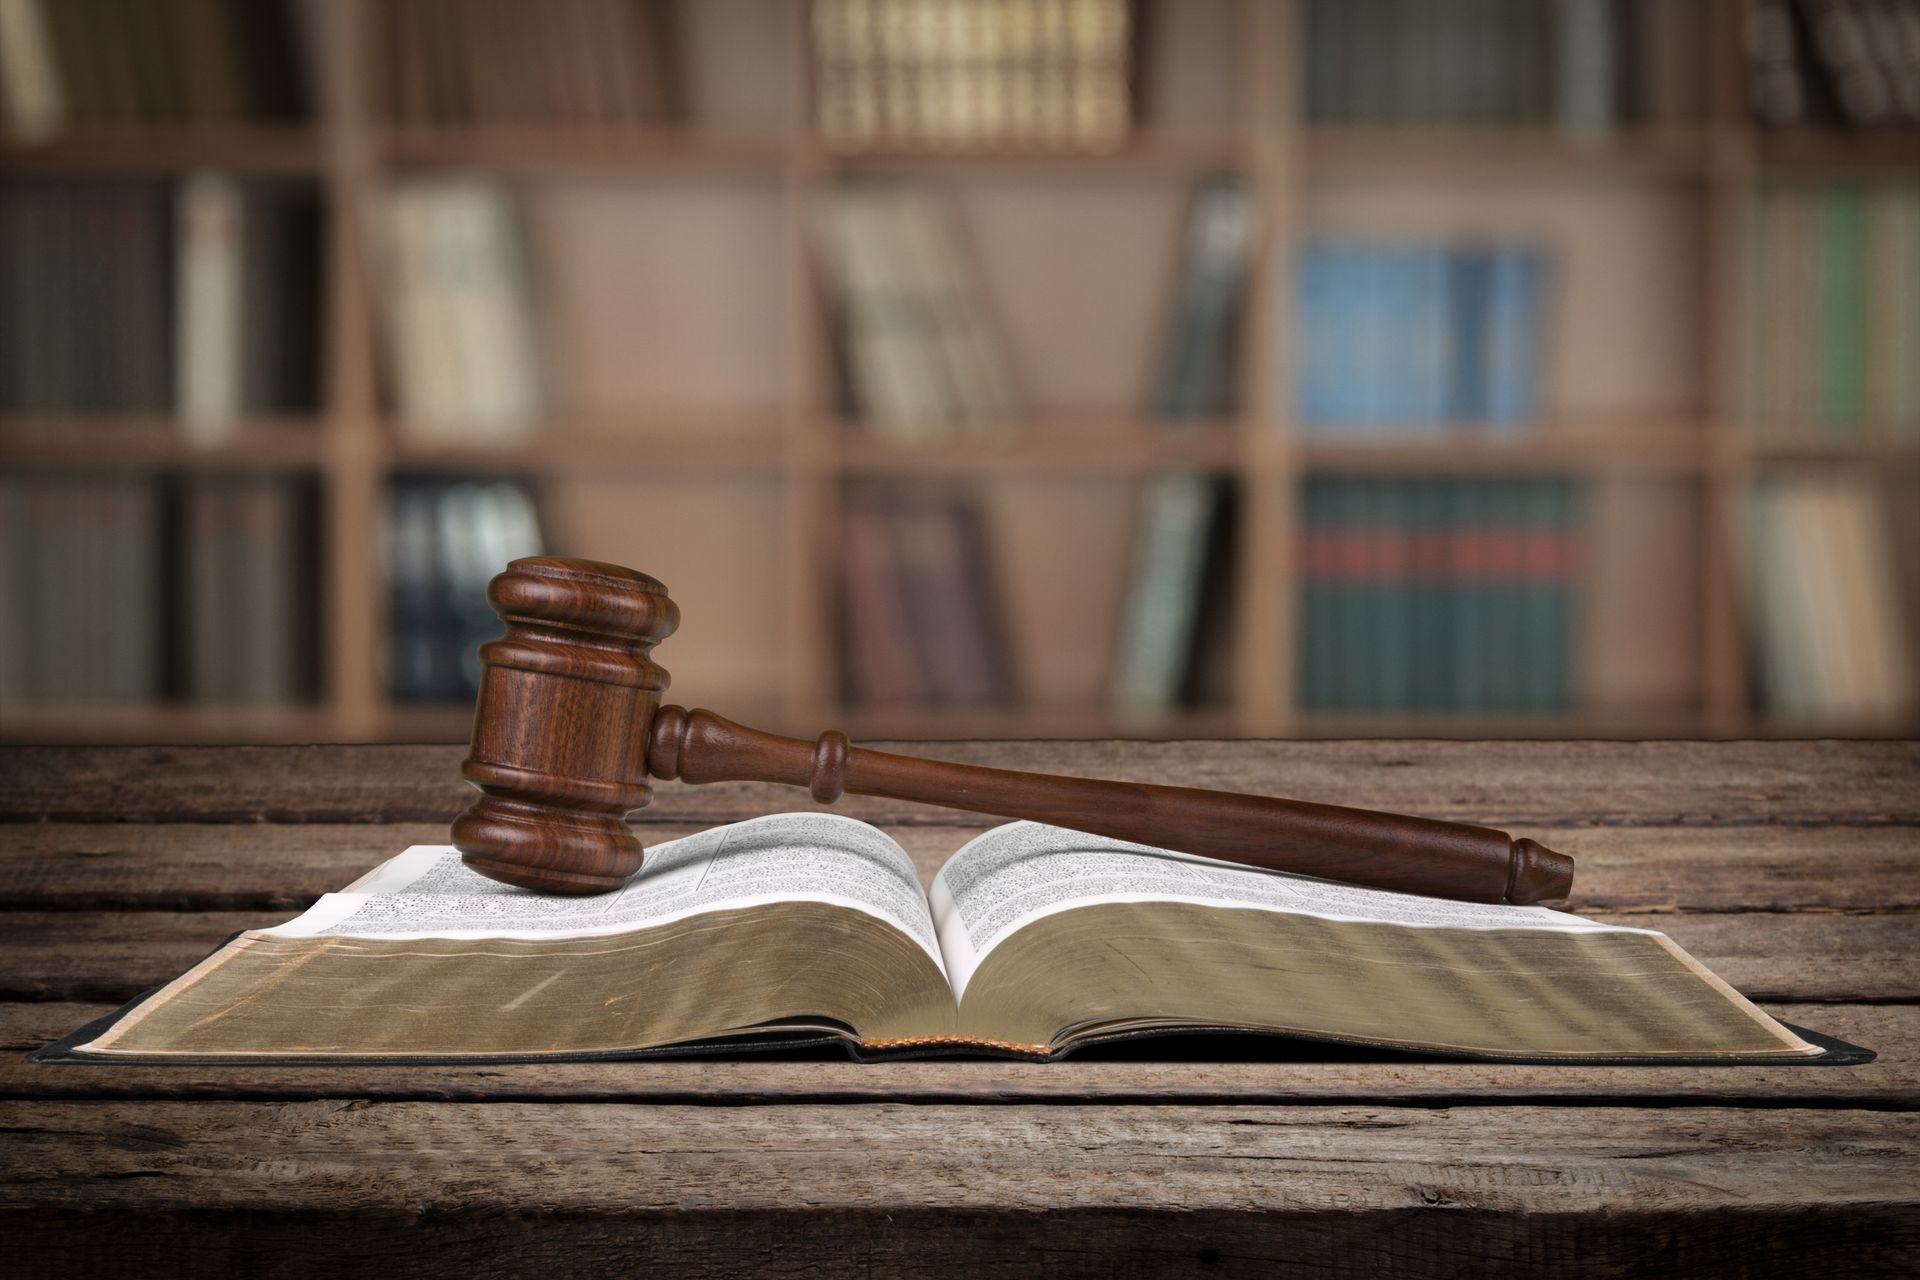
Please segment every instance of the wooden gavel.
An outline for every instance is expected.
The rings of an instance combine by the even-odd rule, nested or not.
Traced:
[[[755,731],[704,710],[658,705],[669,678],[650,653],[678,625],[678,609],[660,582],[628,568],[583,560],[537,557],[516,560],[491,582],[487,598],[506,624],[506,634],[479,649],[484,668],[465,777],[484,794],[453,823],[452,838],[468,866],[496,880],[547,892],[582,894],[613,890],[640,868],[644,850],[624,818],[650,801],[649,777],[690,782],[757,781],[803,786],[823,805],[851,792],[1020,818],[1241,863],[1407,892],[1478,902],[1528,903],[1565,897],[1571,889],[1573,860],[1527,839],[1480,827],[1360,809],[1200,789],[1047,775],[932,761],[850,746],[845,734],[830,730],[811,742]]]

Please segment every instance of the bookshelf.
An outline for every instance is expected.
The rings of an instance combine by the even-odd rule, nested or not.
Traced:
[[[0,168],[12,176],[173,175],[207,168],[314,181],[324,205],[323,388],[316,416],[248,419],[221,445],[192,446],[168,420],[12,419],[0,424],[0,456],[12,470],[284,473],[316,479],[320,498],[320,698],[293,706],[0,707],[0,737],[18,741],[464,739],[468,709],[397,704],[379,666],[388,621],[377,526],[394,478],[425,473],[526,476],[539,491],[551,549],[632,563],[669,583],[689,621],[664,654],[679,696],[795,733],[837,724],[857,736],[1758,736],[1856,730],[1757,710],[1738,530],[1760,475],[1837,466],[1920,483],[1920,449],[1887,441],[1757,442],[1740,410],[1737,230],[1751,192],[1771,174],[1905,174],[1920,166],[1920,136],[1756,128],[1741,96],[1740,0],[1702,0],[1699,121],[1574,139],[1547,127],[1311,125],[1304,116],[1303,5],[1286,0],[1146,1],[1137,126],[1115,150],[832,151],[811,128],[807,13],[799,0],[670,5],[687,98],[680,121],[624,127],[427,127],[386,123],[382,0],[313,5],[317,106],[312,125],[81,127],[36,142],[0,141]],[[1567,713],[1520,715],[1306,711],[1296,686],[1303,483],[1316,475],[1562,475],[1596,485],[1580,693]],[[1503,230],[1574,243],[1544,422],[1508,440],[1469,428],[1444,441],[1314,439],[1291,421],[1289,279],[1295,245],[1326,225],[1404,233]],[[411,174],[494,174],[532,193],[569,361],[589,369],[579,393],[526,444],[423,443],[398,428],[383,381],[376,267],[364,215],[382,184]],[[866,174],[912,178],[953,201],[977,245],[984,282],[1028,386],[1031,417],[983,438],[911,446],[858,433],[834,411],[825,300],[808,219],[836,182]],[[859,477],[956,478],[980,492],[995,532],[1015,659],[1035,697],[995,709],[864,709],[843,704],[837,675],[832,528],[846,482]],[[1141,720],[1113,712],[1103,698],[1137,482],[1170,466],[1231,478],[1239,494],[1230,696],[1222,703]],[[1187,193],[1201,176],[1238,175],[1259,209],[1234,417],[1168,434],[1146,415]]]

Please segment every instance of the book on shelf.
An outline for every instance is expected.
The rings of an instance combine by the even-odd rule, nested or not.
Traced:
[[[1263,871],[1021,821],[989,830],[953,852],[926,891],[906,850],[876,827],[834,814],[790,812],[719,827],[651,848],[640,872],[612,895],[546,896],[481,878],[448,846],[413,846],[285,924],[242,931],[174,981],[33,1055],[38,1062],[305,1062],[599,1059],[816,1047],[862,1060],[958,1054],[1050,1061],[1113,1042],[1194,1032],[1234,1032],[1455,1058],[1556,1062],[1797,1063],[1871,1060],[1872,1053],[1783,1024],[1758,1009],[1663,934],[1542,908],[1455,903]]]
[[[189,438],[208,444],[225,439],[245,415],[311,413],[318,404],[320,356],[319,200],[311,182],[241,181],[213,172],[192,175],[177,185],[137,180],[27,181],[0,186],[0,313],[13,340],[0,345],[0,413],[25,417],[132,414],[179,417]]]
[[[817,0],[811,8],[812,74],[816,123],[827,146],[844,151],[883,149],[961,149],[1003,146],[1107,151],[1125,142],[1132,124],[1136,21],[1131,0],[949,0],[937,5],[908,0]]]
[[[1549,267],[1545,251],[1526,245],[1473,245],[1385,244],[1314,238],[1300,248],[1293,295],[1297,349],[1295,408],[1303,431],[1327,438],[1438,435],[1468,424],[1503,435],[1524,431],[1539,418],[1548,345]]]
[[[992,706],[1013,701],[1017,688],[984,511],[975,496],[948,484],[894,482],[849,484],[841,506],[843,675],[849,697],[866,706]]]
[[[42,140],[70,127],[182,124],[288,123],[306,118],[311,108],[311,74],[300,6],[279,0],[0,0],[0,103],[8,130],[20,139]]]
[[[1748,105],[1756,122],[1774,128],[1899,129],[1920,125],[1920,7],[1911,0],[1748,0],[1744,17]]]
[[[842,399],[866,429],[877,436],[904,441],[939,440],[1005,426],[1019,415],[1020,402],[1006,349],[992,318],[952,210],[928,192],[897,184],[851,183],[828,192],[818,208],[815,226],[833,312],[831,325],[846,383]]]
[[[435,0],[388,0],[379,10],[386,50],[386,99],[392,122],[403,127],[552,128],[616,129],[659,123],[674,116],[679,98],[673,6],[660,0],[555,0],[513,5],[451,4]]]
[[[1755,491],[1749,561],[1761,692],[1769,710],[1791,720],[1871,727],[1907,725],[1920,705],[1920,672],[1916,672],[1916,648],[1901,606],[1902,585],[1895,566],[1889,521],[1875,479],[1821,475],[1766,478]]]
[[[310,699],[317,693],[316,502],[311,484],[272,476],[198,476],[184,480],[178,500],[182,598],[178,631],[182,670],[181,693],[190,702],[213,705],[278,705]]]
[[[1310,0],[1305,8],[1306,116],[1312,124],[1346,126],[1554,127],[1571,140],[1603,139],[1623,127],[1668,128],[1696,124],[1702,116],[1705,6],[1658,0],[1338,0]]]
[[[1847,443],[1866,439],[1920,443],[1920,331],[1920,182],[1901,180],[1768,183],[1754,194],[1745,222],[1742,380],[1747,420],[1759,439],[1784,443]]]
[[[0,631],[0,704],[133,705],[174,699],[196,704],[280,704],[311,698],[316,690],[314,505],[309,483],[279,476],[195,476],[178,480],[128,474],[72,477],[34,473],[0,478],[0,583],[10,607]]]
[[[380,292],[387,373],[402,432],[424,443],[507,445],[532,438],[555,392],[520,213],[511,193],[494,181],[464,177],[410,179],[390,184],[379,200]]]
[[[1313,476],[1304,487],[1301,554],[1300,704],[1311,711],[1500,713],[1537,714],[1568,710],[1573,698],[1575,579],[1580,554],[1573,484],[1562,479],[1374,478]]]
[[[399,477],[389,488],[382,538],[388,594],[388,641],[384,664],[392,698],[403,703],[471,703],[479,686],[478,645],[497,636],[500,624],[486,600],[486,586],[502,565],[522,556],[542,554],[543,543],[537,509],[531,491],[519,480],[434,477]]]
[[[1198,694],[1200,665],[1214,656],[1203,642],[1207,616],[1220,613],[1231,578],[1230,484],[1224,479],[1195,473],[1167,472],[1144,479],[1138,499],[1128,577],[1110,682],[1110,700],[1124,713],[1136,716],[1162,715]],[[1241,315],[1254,229],[1253,200],[1239,182],[1225,178],[1206,181],[1195,192],[1188,212],[1178,290],[1154,398],[1155,413],[1165,431],[1189,430],[1196,421],[1222,421],[1233,414],[1238,397]]]

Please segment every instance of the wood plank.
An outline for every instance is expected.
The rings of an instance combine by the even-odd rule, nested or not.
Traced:
[[[50,1066],[30,1064],[22,1056],[113,1010],[107,1003],[0,1003],[0,1098],[319,1099],[704,1102],[709,1104],[975,1101],[996,1104],[1075,1101],[1208,1104],[1286,1101],[1293,1104],[1496,1105],[1712,1105],[1762,1107],[1846,1107],[1897,1110],[1920,1109],[1920,1005],[1771,1005],[1774,1015],[1872,1049],[1881,1056],[1869,1065],[1847,1068],[1585,1067],[1330,1060],[1265,1041],[1205,1040],[1132,1047],[1130,1057],[1088,1056],[1058,1064],[954,1060],[861,1065],[836,1060],[770,1061],[763,1059],[408,1067]]]
[[[779,1108],[540,1103],[41,1102],[0,1104],[0,1241],[15,1275],[138,1269],[147,1276],[272,1269],[275,1275],[339,1274],[343,1267],[381,1265],[427,1276],[661,1267],[683,1277],[834,1269],[917,1276],[1250,1274],[1303,1269],[1337,1274],[1458,1275],[1467,1256],[1504,1271],[1657,1269],[1666,1274],[1895,1273],[1920,1249],[1920,1115],[1853,1111],[1581,1108],[783,1106]]]
[[[445,824],[163,824],[41,823],[0,827],[0,910],[164,909],[177,910],[298,910],[411,844],[446,842]],[[1575,910],[1681,911],[1920,910],[1920,829],[1904,827],[1580,827],[1531,827],[1527,833],[1577,859]],[[925,882],[960,845],[979,833],[970,826],[891,826],[916,861]],[[645,823],[640,830],[649,845],[702,829],[702,823]]]
[[[1819,913],[1779,914],[1730,913],[1665,914],[1592,912],[1592,918],[1665,931],[1712,970],[1752,998],[1796,1002],[1896,1002],[1920,1000],[1920,915]],[[238,930],[282,923],[292,912],[18,912],[0,916],[0,999],[53,1000],[122,1000],[173,978]]]
[[[1276,741],[1043,741],[926,743],[926,755],[997,766],[1265,792],[1502,826],[1920,825],[1920,742],[1481,742],[1470,745],[1431,741],[1280,742]],[[463,748],[373,745],[289,747],[0,748],[0,820],[10,821],[437,822],[449,820],[472,796],[456,772]],[[664,822],[714,822],[802,806],[803,792],[757,784],[659,787],[651,815]],[[989,825],[925,806],[849,797],[840,811],[884,823]],[[890,749],[915,750],[912,743],[877,743]]]

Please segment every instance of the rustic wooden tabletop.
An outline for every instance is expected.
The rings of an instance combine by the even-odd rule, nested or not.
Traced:
[[[1579,859],[1575,908],[1594,917],[1661,928],[1775,1015],[1876,1049],[1880,1060],[1859,1068],[1591,1068],[1362,1062],[1121,1060],[1056,1063],[751,1061],[381,1068],[34,1067],[20,1056],[175,974],[236,929],[278,922],[411,842],[438,842],[465,796],[455,747],[0,749],[0,1268],[11,1274],[326,1274],[369,1265],[444,1276],[660,1266],[682,1276],[854,1269],[919,1275],[1272,1273],[1487,1275],[1555,1268],[1676,1274],[1863,1273],[1913,1268],[1920,1248],[1920,745],[1876,743],[1597,744],[1032,742],[941,744],[926,751],[981,763],[1255,790],[1475,821],[1530,834]],[[650,842],[757,813],[807,807],[804,793],[756,785],[666,786],[642,819]],[[898,834],[926,874],[984,820],[884,800],[839,806]]]

